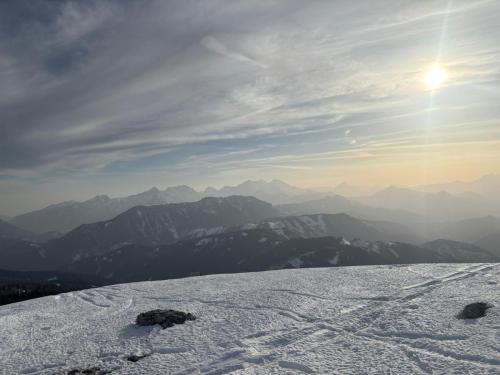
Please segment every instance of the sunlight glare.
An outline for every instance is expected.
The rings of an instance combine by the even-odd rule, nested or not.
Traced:
[[[448,76],[447,72],[440,66],[439,65],[435,65],[425,74],[424,81],[426,85],[429,90],[435,90],[441,87],[446,80]]]

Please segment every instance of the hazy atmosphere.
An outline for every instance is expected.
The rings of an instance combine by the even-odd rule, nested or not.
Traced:
[[[65,200],[85,200],[97,194],[124,196],[151,188],[187,184],[199,189],[240,183],[248,179],[280,179],[301,187],[333,187],[342,182],[361,186],[417,185],[458,180],[473,180],[487,174],[500,172],[500,105],[500,30],[498,26],[499,2],[463,0],[357,2],[349,1],[2,1],[0,9],[0,214],[14,215]]]
[[[305,375],[397,375],[500,374],[500,0],[0,0],[0,371],[5,374],[70,375]]]

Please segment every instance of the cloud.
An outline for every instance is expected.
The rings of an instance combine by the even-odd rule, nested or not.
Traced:
[[[500,55],[496,15],[500,6],[497,1],[453,1],[449,10],[445,1],[429,0],[416,2],[393,0],[355,4],[351,1],[311,2],[296,1],[276,2],[173,1],[155,0],[146,2],[126,1],[23,0],[0,3],[0,188],[30,176],[30,181],[42,181],[89,176],[97,190],[109,173],[120,173],[121,181],[131,182],[136,174],[149,172],[159,180],[165,171],[186,171],[175,175],[169,172],[169,180],[198,181],[204,170],[210,170],[213,176],[246,163],[250,166],[258,153],[273,160],[294,151],[303,155],[330,150],[337,152],[354,151],[360,144],[404,142],[405,148],[420,144],[423,138],[447,143],[465,137],[478,142],[493,131],[490,124],[500,114],[497,106]],[[435,59],[443,36],[443,59],[453,74],[453,82],[435,97],[433,104],[419,86],[422,70]],[[296,168],[287,158],[272,165]],[[205,161],[198,169],[192,167],[193,158]],[[355,133],[356,147],[347,143]],[[230,161],[218,155],[228,152]],[[446,13],[446,33],[442,32]],[[395,159],[402,150],[394,150]]]
[[[261,63],[242,54],[235,51],[230,50],[223,44],[213,36],[206,36],[201,40],[201,44],[210,50],[214,52],[234,60],[245,62],[259,67],[265,69],[266,65]]]

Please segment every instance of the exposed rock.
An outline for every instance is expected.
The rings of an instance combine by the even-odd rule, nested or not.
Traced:
[[[458,314],[457,318],[460,319],[475,319],[486,316],[486,310],[493,307],[492,305],[484,302],[477,302],[475,303],[469,304],[465,306],[463,310]]]
[[[67,375],[84,375],[82,374],[89,375],[103,375],[108,374],[111,372],[109,371],[100,369],[99,367],[90,367],[92,368],[82,369],[73,369],[67,372]]]
[[[163,329],[166,328],[171,327],[175,324],[183,324],[187,320],[191,321],[196,319],[196,317],[190,313],[183,312],[174,310],[166,310],[156,309],[143,313],[139,314],[136,319],[136,324],[141,326],[145,326],[159,324]]]
[[[127,360],[132,362],[136,362],[148,356],[148,354],[133,354],[126,357]]]

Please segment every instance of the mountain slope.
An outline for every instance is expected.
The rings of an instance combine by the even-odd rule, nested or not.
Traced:
[[[425,220],[422,216],[402,210],[394,210],[368,206],[353,200],[337,195],[332,195],[322,198],[298,203],[278,205],[276,207],[284,215],[299,215],[325,213],[330,214],[345,213],[351,216],[367,220],[395,222],[404,225],[416,226]]]
[[[71,272],[78,272],[104,278],[108,277],[123,282],[147,280],[157,280],[218,273],[230,273],[288,268],[339,266],[389,264],[498,261],[498,258],[483,250],[470,245],[446,250],[415,246],[407,243],[357,240],[350,241],[337,237],[290,238],[280,230],[267,227],[226,232],[204,237],[179,241],[170,245],[156,246],[131,245],[107,252],[101,255],[91,256],[69,263],[61,269]]]
[[[108,277],[122,282],[176,278],[204,274],[256,271],[270,269],[273,259],[271,249],[285,239],[272,231],[249,230],[240,232],[226,233],[195,239],[180,241],[169,245],[157,246],[131,245],[110,251],[102,255],[90,256],[68,264],[63,269],[70,272],[79,272],[100,277]]]
[[[8,222],[4,221],[0,219],[0,238],[24,239],[32,239],[34,236],[34,234],[30,232],[20,228]]]
[[[83,202],[70,201],[52,205],[42,209],[17,216],[11,219],[12,223],[24,229],[37,233],[56,231],[64,233],[72,230],[83,224],[87,224],[111,219],[116,216],[135,206],[148,206],[175,203],[194,202],[206,197],[226,197],[234,195],[252,196],[273,203],[283,203],[294,199],[307,200],[319,194],[310,190],[295,187],[278,180],[268,182],[260,180],[258,181],[248,181],[235,186],[226,186],[220,189],[208,188],[203,192],[199,192],[186,185],[169,187],[162,191],[155,187],[141,193],[119,198],[111,198],[106,195],[100,195]]]
[[[38,243],[43,243],[53,239],[59,238],[63,234],[56,232],[46,232],[38,234],[22,229],[8,222],[0,220],[0,239],[14,239],[19,240],[30,241]]]
[[[0,305],[56,294],[77,290],[86,289],[98,286],[109,284],[110,280],[101,279],[85,276],[54,271],[36,272],[27,272],[3,270],[0,269]]]
[[[272,229],[280,233],[289,238],[300,237],[306,238],[332,236],[344,237],[349,239],[354,238],[362,238],[368,240],[388,240],[388,238],[374,226],[346,214],[339,214],[329,215],[318,214],[314,215],[306,215],[291,217],[278,218],[270,220],[263,220],[256,228],[267,228]]]
[[[300,237],[307,238],[331,236],[344,237],[348,239],[357,238],[362,238],[368,240],[395,240],[390,234],[378,229],[379,223],[375,222],[370,222],[358,219],[342,213],[340,214],[315,214],[295,216],[277,217],[266,219],[256,223],[247,223],[243,225],[223,228],[216,228],[205,230],[197,230],[192,232],[189,237],[196,238],[207,236],[214,234],[234,232],[249,230],[260,230],[273,231],[278,235],[287,239]]]
[[[370,196],[357,198],[359,202],[376,207],[382,207],[388,209],[403,210],[424,216],[427,221],[435,221],[458,220],[498,213],[498,207],[494,207],[491,203],[479,196],[473,195],[463,195],[457,196],[444,191],[433,193],[427,193],[410,189],[391,186],[376,193]]]
[[[477,246],[485,249],[488,250],[494,254],[495,254],[500,257],[500,231],[498,231],[490,234],[482,238],[474,244]]]
[[[248,229],[264,231],[267,237],[274,235],[281,240],[299,237],[314,237],[335,236],[349,238],[362,238],[368,240],[398,240],[397,235],[393,237],[393,232],[385,230],[386,225],[380,230],[381,223],[366,222],[344,214],[326,215],[321,214],[259,220],[268,216],[273,216],[277,213],[270,205],[253,198],[231,197],[229,198],[206,198],[199,202],[134,208],[109,221],[82,226],[62,237],[43,245],[24,241],[12,243],[8,241],[0,242],[0,260],[7,269],[36,270],[58,268],[87,257],[97,256],[129,244],[147,245],[168,244],[184,238],[199,238],[217,234],[233,232],[243,232]],[[213,225],[223,225],[212,228]]]
[[[111,198],[105,195],[100,195],[83,202],[65,202],[49,206],[43,209],[17,216],[11,219],[12,223],[17,225],[22,228],[38,233],[54,231],[61,232],[67,232],[83,224],[101,221],[110,219],[127,210],[135,206],[142,205],[157,205],[176,202],[188,202],[197,200],[201,198],[193,189],[183,186],[167,188],[164,192],[154,188],[142,193],[122,198]]]
[[[499,264],[447,265],[388,266],[290,270],[243,274],[196,277],[186,279],[118,285],[49,297],[0,307],[2,347],[0,366],[5,373],[64,374],[71,370],[95,367],[118,374],[149,374],[358,374],[496,374],[500,365],[497,348],[500,298],[497,289],[500,282]],[[164,330],[157,327],[138,327],[133,323],[138,313],[158,309],[176,309],[193,313],[198,319]],[[483,300],[494,305],[483,318],[472,322],[455,319],[464,304]],[[147,356],[136,362],[126,360],[132,354]]]
[[[474,243],[489,235],[500,232],[500,218],[493,216],[487,216],[485,217],[481,217],[462,220],[449,223],[434,228],[435,231],[434,236],[436,237],[447,238],[459,241]]]
[[[56,269],[119,279],[123,281],[168,278],[210,273],[255,271],[292,266],[313,266],[443,262],[477,262],[498,260],[498,256],[472,245],[444,240],[436,241],[420,246],[398,241],[401,234],[399,226],[393,223],[360,220],[344,214],[322,214],[272,218],[234,226],[230,225],[275,213],[271,206],[253,198],[232,197],[228,198],[206,198],[200,202],[135,208],[108,222],[85,225],[61,238],[41,244],[26,241],[5,239],[0,242],[0,258],[3,268],[22,270],[45,270]],[[303,261],[306,253],[315,254],[315,260]]]
[[[461,259],[465,262],[475,262],[483,260],[485,261],[489,261],[496,257],[498,262],[500,259],[500,254],[491,252],[486,249],[467,243],[442,239],[431,241],[422,245],[422,247],[436,251],[439,254],[444,257],[453,257]]]
[[[420,190],[431,192],[447,191],[453,194],[458,194],[472,192],[483,196],[493,200],[499,202],[498,193],[500,190],[500,174],[491,174],[480,177],[477,180],[464,182],[465,181],[458,181],[447,183],[421,186],[417,187]]]
[[[137,206],[108,221],[83,225],[57,240],[49,242],[48,249],[56,264],[62,264],[89,256],[106,252],[123,246],[127,244],[166,244],[174,242],[196,229],[241,224],[275,216],[277,212],[270,204],[252,197],[232,196],[224,198],[205,198],[197,202],[181,203],[152,206]]]
[[[28,241],[8,238],[0,238],[0,264],[1,269],[9,270],[32,271],[55,269],[56,265],[47,257],[47,251],[46,244],[40,244]]]
[[[280,203],[288,201],[292,197],[297,196],[311,192],[311,191],[293,186],[279,180],[273,180],[269,182],[262,180],[251,181],[253,180],[248,180],[236,186],[225,186],[219,189],[207,188],[204,193],[206,195],[210,194],[216,196],[245,195],[254,196],[260,199],[274,203]]]

